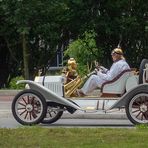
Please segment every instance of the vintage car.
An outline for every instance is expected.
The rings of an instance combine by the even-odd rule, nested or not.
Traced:
[[[88,96],[83,97],[79,97],[75,96],[75,90],[79,87],[83,80],[83,79],[78,76],[71,80],[65,83],[65,78],[63,75],[57,76],[40,76],[36,77],[34,81],[26,80],[22,80],[17,82],[18,84],[22,83],[26,83],[29,87],[22,91],[17,94],[13,100],[12,105],[12,112],[15,119],[20,123],[24,125],[32,125],[40,123],[44,123],[49,124],[57,121],[62,115],[65,110],[72,114],[77,110],[84,111],[84,115],[87,112],[95,112],[107,114],[112,110],[117,109],[125,109],[126,114],[129,120],[134,124],[148,124],[148,59],[143,59],[140,65],[139,72],[138,74],[131,70],[126,70],[119,74],[117,77],[110,81],[104,83],[101,88],[95,91],[95,94],[91,94]]]

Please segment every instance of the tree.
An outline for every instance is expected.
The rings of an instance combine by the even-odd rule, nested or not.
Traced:
[[[71,41],[78,41],[74,44],[80,45],[81,48],[88,47],[83,45],[86,39],[83,34],[85,32],[89,33],[90,29],[94,31],[95,35],[94,39],[96,43],[96,49],[101,50],[102,57],[100,57],[100,53],[95,52],[97,59],[104,65],[108,67],[112,62],[110,56],[111,50],[116,47],[119,43],[124,50],[125,56],[131,67],[138,67],[142,58],[147,58],[148,54],[147,50],[148,46],[148,24],[147,20],[148,14],[148,0],[136,0],[138,1],[130,0],[107,0],[105,1],[87,0],[34,0],[30,1],[26,0],[0,0],[0,37],[1,41],[0,46],[0,61],[1,59],[0,70],[1,75],[0,78],[0,87],[7,85],[12,78],[23,74],[26,78],[33,79],[35,75],[35,69],[37,70],[42,67],[47,67],[44,65],[51,65],[55,56],[57,51],[62,50],[66,50]],[[88,53],[84,52],[85,53],[87,58]],[[83,41],[82,44],[79,40]]]
[[[52,58],[55,53],[57,49],[58,42],[62,33],[62,21],[63,17],[61,17],[66,8],[64,4],[57,1],[52,1],[54,0],[48,1],[49,0],[44,1],[40,0],[27,1],[21,0],[20,1],[16,0],[11,1],[7,0],[5,1],[1,1],[0,9],[2,10],[0,17],[2,21],[0,34],[1,38],[5,41],[4,43],[5,49],[3,50],[9,49],[7,53],[13,63],[17,61],[16,66],[13,73],[9,72],[7,73],[10,74],[9,78],[13,77],[18,75],[18,69],[24,69],[22,72],[26,79],[31,79],[34,74],[34,68],[43,67],[48,61],[52,61]],[[11,65],[10,68],[11,70]]]
[[[81,36],[83,37],[79,38],[71,43],[69,44],[68,48],[65,52],[65,56],[67,56],[75,58],[75,59],[79,64],[80,73],[83,72],[81,73],[85,72],[83,73],[88,73],[92,70],[94,63],[95,60],[97,60],[101,59],[102,52],[101,49],[99,49],[97,48],[95,39],[96,35],[94,31],[88,31],[90,32],[86,32]],[[85,70],[86,68],[86,72]]]

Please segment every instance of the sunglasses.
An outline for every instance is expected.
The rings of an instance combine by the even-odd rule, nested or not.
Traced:
[[[117,55],[121,55],[123,54],[113,51],[111,54],[112,56]]]
[[[112,52],[111,55],[112,56],[116,55],[118,53]]]

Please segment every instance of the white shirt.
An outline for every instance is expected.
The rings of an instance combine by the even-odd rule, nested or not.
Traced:
[[[126,61],[124,60],[121,60],[114,62],[110,69],[110,70],[107,71],[107,68],[106,71],[105,69],[106,73],[103,73],[100,71],[97,72],[97,75],[91,75],[87,81],[86,82],[81,89],[81,91],[85,94],[89,93],[90,92],[98,87],[101,87],[104,82],[109,81],[113,79],[123,71],[126,70],[130,69],[130,68]]]
[[[103,73],[99,71],[98,70],[97,74],[102,80],[108,81],[113,79],[123,71],[131,68],[129,66],[127,63],[123,58],[122,60],[120,60],[116,62],[113,63],[110,69],[111,70],[109,70],[105,73]]]

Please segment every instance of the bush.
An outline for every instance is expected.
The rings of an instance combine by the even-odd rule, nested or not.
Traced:
[[[65,58],[67,56],[75,59],[79,65],[78,66],[79,74],[82,75],[90,73],[94,68],[93,65],[94,65],[94,61],[96,60],[100,63],[99,59],[101,59],[102,55],[102,49],[98,48],[97,47],[95,37],[96,39],[96,34],[92,29],[91,31],[87,31],[83,34],[81,38],[80,37],[76,40],[70,43],[67,49],[64,54]]]
[[[16,81],[23,80],[25,79],[21,76],[17,76],[19,77],[12,78],[9,84],[9,88],[12,89],[24,89],[25,85],[26,84],[21,84],[17,85],[16,83],[18,82]]]

